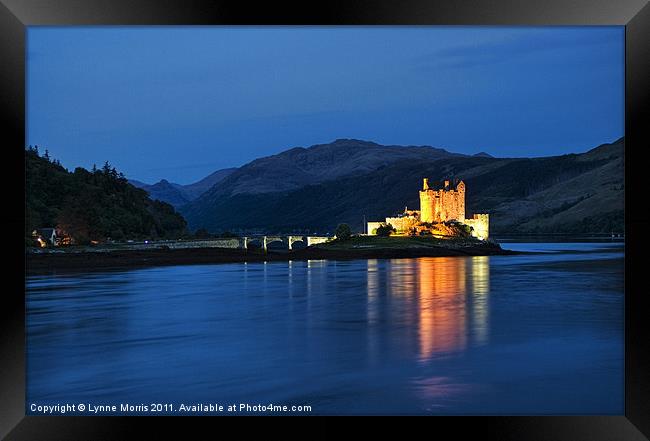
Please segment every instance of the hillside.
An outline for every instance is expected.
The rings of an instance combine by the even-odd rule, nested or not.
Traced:
[[[308,148],[296,147],[279,154],[255,160],[239,168],[210,190],[200,197],[205,200],[240,194],[259,194],[295,190],[306,186],[339,179],[350,176],[362,176],[400,161],[429,161],[437,159],[464,156],[451,153],[444,150],[427,146],[384,146],[371,142],[352,139],[339,139],[331,143],[315,145]]]
[[[73,172],[69,172],[62,166],[46,157],[41,157],[35,149],[28,148],[25,153],[26,187],[26,213],[25,236],[29,237],[34,229],[54,227],[67,233],[80,244],[107,238],[122,239],[177,237],[186,231],[186,221],[169,204],[150,199],[145,191],[137,188],[128,183],[126,179],[107,163],[101,170],[88,171],[82,168],[76,168]]]
[[[464,179],[467,185],[466,213],[484,212],[491,213],[491,233],[582,233],[622,231],[624,191],[623,157],[624,147],[622,139],[610,144],[602,145],[586,153],[537,158],[495,158],[484,155],[469,156],[453,154],[429,147],[408,147],[386,146],[356,140],[339,140],[327,145],[292,149],[271,157],[259,159],[239,169],[203,195],[180,208],[192,228],[204,227],[214,231],[245,229],[276,231],[309,230],[315,232],[330,232],[341,222],[349,223],[356,231],[363,231],[363,220],[378,220],[401,211],[407,205],[412,208],[419,208],[418,192],[423,176],[434,180],[456,176]]]

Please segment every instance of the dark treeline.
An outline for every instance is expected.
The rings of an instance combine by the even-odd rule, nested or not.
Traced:
[[[41,157],[36,146],[25,149],[26,191],[26,237],[30,236],[32,231],[40,228],[53,227],[73,238],[76,243],[83,244],[95,240],[100,241],[110,238],[118,240],[123,239],[141,239],[176,238],[186,234],[186,221],[172,206],[164,202],[150,199],[147,192],[128,183],[126,178],[107,162],[99,170],[95,167],[90,171],[80,167],[71,172],[62,167],[59,161],[50,159],[47,149]]]

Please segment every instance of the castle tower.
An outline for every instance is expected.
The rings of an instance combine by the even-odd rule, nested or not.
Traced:
[[[458,199],[457,215],[457,219],[462,222],[465,218],[465,186],[464,181],[461,180],[457,185]]]
[[[465,217],[465,185],[463,181],[456,181],[444,180],[440,189],[433,189],[429,187],[428,178],[423,178],[423,190],[420,191],[420,221],[429,223],[452,220],[464,221]]]
[[[420,222],[431,223],[436,221],[437,213],[437,206],[439,202],[438,193],[430,188],[428,182],[428,178],[423,178],[423,190],[419,191],[420,199]]]

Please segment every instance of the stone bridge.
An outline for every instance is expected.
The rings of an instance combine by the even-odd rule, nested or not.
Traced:
[[[297,242],[301,242],[308,246],[324,242],[333,239],[325,236],[277,235],[251,236],[228,238],[220,238],[196,240],[184,240],[180,241],[170,240],[152,241],[124,244],[119,245],[122,248],[135,249],[151,249],[163,247],[174,249],[209,248],[247,249],[249,244],[254,243],[258,244],[264,251],[268,251],[268,245],[275,242],[281,242],[285,244],[289,250],[293,250],[293,244]]]
[[[286,243],[289,250],[293,250],[293,244],[297,242],[302,242],[307,246],[326,242],[332,238],[324,236],[308,236],[290,235],[288,236],[248,236],[240,238],[240,248],[246,249],[249,243],[258,242],[264,251],[268,251],[268,245],[275,242],[279,242]]]

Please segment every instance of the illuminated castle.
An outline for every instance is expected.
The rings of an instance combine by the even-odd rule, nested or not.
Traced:
[[[404,212],[396,217],[389,217],[383,222],[368,222],[368,234],[375,234],[376,229],[383,224],[390,224],[395,228],[398,234],[410,234],[428,231],[436,235],[444,236],[444,222],[454,221],[471,227],[470,234],[475,237],[483,240],[489,237],[489,214],[475,214],[469,220],[465,216],[465,183],[461,180],[446,180],[441,183],[430,186],[428,177],[423,179],[423,188],[419,191],[420,201],[420,211],[405,208]]]
[[[429,186],[428,178],[424,178],[423,183],[423,189],[419,192],[420,198],[420,221],[428,223],[441,222],[452,220],[456,220],[461,221],[465,219],[465,185],[463,181],[456,181],[453,185],[449,180],[445,180],[443,184],[434,189]]]

